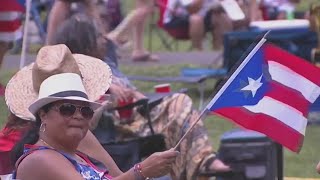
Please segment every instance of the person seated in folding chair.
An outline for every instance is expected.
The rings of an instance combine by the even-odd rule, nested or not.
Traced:
[[[232,24],[226,20],[227,18],[226,14],[222,11],[213,11],[213,7],[219,5],[219,1],[213,0],[167,0],[169,1],[161,0],[155,1],[160,9],[160,19],[158,23],[161,26],[166,30],[173,32],[174,31],[179,31],[174,33],[181,37],[190,38],[193,48],[199,50],[203,49],[202,45],[202,41],[204,37],[206,32],[211,32],[213,39],[213,47],[218,49],[222,48],[223,33],[227,32],[232,30]]]
[[[265,20],[287,19],[291,19],[294,18],[294,12],[298,3],[300,3],[300,0],[261,0],[260,2],[260,6],[263,10]]]
[[[116,99],[127,98],[139,99],[143,97],[142,93],[138,91],[118,68],[116,56],[113,56],[115,52],[113,44],[110,40],[104,38],[96,27],[91,19],[82,14],[73,16],[60,27],[55,37],[54,43],[58,44],[62,43],[67,45],[73,53],[81,53],[103,59],[111,67],[113,74],[113,82],[110,88],[111,96]],[[180,153],[181,153],[173,167],[171,174],[172,179],[193,179],[199,172],[206,171],[229,171],[230,167],[224,164],[223,162],[216,158],[206,130],[202,121],[200,121],[190,135],[182,143],[179,148]],[[189,126],[197,119],[199,112],[192,108],[192,99],[185,94],[177,93],[164,98],[162,102],[151,110],[150,114],[154,131],[164,135],[167,148],[174,147],[178,141],[186,131]],[[147,120],[137,112],[134,111],[131,123],[123,124],[118,123],[121,121],[115,114],[113,118],[116,128],[122,137],[117,137],[124,139],[131,137],[142,137],[150,134],[150,129],[146,126]],[[74,34],[71,37],[70,33]]]
[[[106,2],[106,7],[101,7],[104,3],[98,3],[94,0],[55,0],[49,16],[47,32],[48,32],[47,37],[46,44],[52,44],[52,40],[55,33],[60,24],[67,18],[69,17],[71,10],[71,3],[82,3],[83,6],[86,13],[97,21],[103,31],[102,33],[106,35],[109,31],[109,29],[114,29],[113,33],[108,35],[110,39],[113,39],[116,43],[120,45],[124,44],[128,40],[126,35],[128,31],[133,32],[133,49],[131,55],[131,59],[134,61],[158,61],[159,57],[149,52],[144,48],[143,41],[144,26],[147,19],[152,12],[154,4],[153,1],[147,0],[136,0],[136,8],[129,13],[121,22],[121,24],[118,20],[115,24],[114,20],[118,18],[120,12],[115,12],[120,10],[120,4],[119,0],[112,0]],[[113,21],[107,22],[104,21],[105,15],[112,14],[116,17],[111,17]],[[116,11],[114,12],[105,12],[109,10]],[[117,23],[118,26],[114,27]]]
[[[255,0],[234,0],[234,1],[238,7],[239,5],[239,10],[243,12],[237,12],[239,13],[243,13],[244,17],[243,19],[233,19],[231,14],[228,13],[235,13],[236,12],[232,12],[232,11],[234,7],[231,7],[231,12],[227,13],[229,12],[224,8],[229,8],[227,7],[223,7],[221,3],[223,3],[221,1],[217,1],[214,5],[208,6],[212,8],[208,12],[212,13],[211,20],[213,31],[214,36],[213,37],[213,45],[216,47],[220,48],[223,44],[223,37],[224,33],[231,31],[235,31],[246,30],[249,28],[250,22],[262,20],[262,14],[259,8],[258,2]]]
[[[262,13],[259,7],[259,2],[258,4],[257,0],[236,0],[236,1],[240,8],[243,12],[244,15],[244,19],[234,21],[230,19],[230,21],[232,21],[234,31],[248,29],[251,21],[258,21],[262,20]]]

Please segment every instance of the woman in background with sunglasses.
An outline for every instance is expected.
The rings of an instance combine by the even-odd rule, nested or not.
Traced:
[[[19,115],[25,119],[35,120],[25,137],[15,146],[15,154],[16,168],[13,178],[26,180],[61,179],[85,179],[89,180],[98,179],[111,179],[110,175],[119,173],[113,170],[117,168],[112,158],[107,164],[107,169],[99,169],[93,165],[86,154],[77,150],[80,143],[87,135],[89,124],[94,115],[94,110],[98,109],[102,105],[92,100],[99,98],[102,93],[108,89],[111,83],[111,70],[100,60],[83,55],[72,55],[69,49],[64,45],[57,45],[55,46],[48,46],[40,49],[35,63],[28,66],[19,71],[8,83],[6,93],[6,103],[14,114]],[[152,155],[126,172],[118,174],[115,179],[145,179],[148,177],[157,177],[167,174],[170,170],[173,162],[178,154],[176,151],[170,150]],[[108,83],[101,84],[102,79]]]

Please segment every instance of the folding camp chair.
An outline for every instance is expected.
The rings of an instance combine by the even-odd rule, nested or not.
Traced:
[[[163,134],[156,134],[153,129],[150,118],[149,111],[155,106],[161,102],[163,97],[167,96],[168,94],[159,94],[153,98],[147,99],[149,98],[139,100],[131,104],[120,107],[113,108],[103,113],[103,116],[99,123],[97,128],[93,132],[99,141],[115,161],[118,166],[122,171],[126,171],[133,167],[136,163],[140,162],[142,158],[151,155],[152,153],[162,151],[166,149],[164,138]],[[111,112],[117,110],[132,109],[134,108],[138,108],[138,112],[148,120],[147,124],[150,129],[151,135],[143,137],[133,137],[128,140],[120,141],[116,139],[117,131],[114,124]],[[99,165],[99,163],[96,164]]]
[[[148,46],[150,51],[152,51],[152,35],[154,30],[155,34],[159,37],[161,42],[165,47],[167,49],[171,51],[173,50],[177,50],[178,48],[178,41],[182,41],[181,40],[185,41],[190,39],[188,29],[183,27],[174,29],[168,29],[164,27],[163,20],[163,14],[164,16],[167,0],[156,0],[155,6],[158,8],[159,14],[159,18],[156,23],[155,20],[155,16],[156,15],[152,14],[152,20],[150,24],[149,31]],[[160,31],[161,28],[168,35],[173,39],[169,42],[168,36],[166,36],[161,32]]]

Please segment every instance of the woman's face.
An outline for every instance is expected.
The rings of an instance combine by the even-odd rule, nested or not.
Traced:
[[[75,140],[80,142],[86,134],[88,130],[89,126],[89,121],[92,119],[93,111],[87,102],[67,100],[62,100],[64,101],[59,101],[54,103],[47,113],[40,112],[40,117],[43,123],[45,123],[46,129],[44,133],[47,136],[52,136],[62,141],[69,141],[70,143]]]

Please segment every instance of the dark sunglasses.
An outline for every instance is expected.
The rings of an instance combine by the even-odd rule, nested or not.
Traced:
[[[55,106],[61,115],[65,117],[70,117],[78,110],[85,119],[91,119],[93,116],[94,112],[92,108],[88,106],[78,106],[73,104],[67,103],[63,103],[63,104],[56,106]]]

